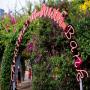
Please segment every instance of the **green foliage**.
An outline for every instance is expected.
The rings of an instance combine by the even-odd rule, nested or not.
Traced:
[[[12,44],[8,44],[5,49],[2,61],[1,68],[1,90],[9,90],[10,85],[10,81],[11,69],[11,65],[13,54],[13,52],[14,48]]]
[[[21,28],[23,24],[23,21],[25,21],[25,19],[27,16],[22,16],[25,17],[21,19],[23,20],[19,19],[18,23],[13,27],[13,25],[11,25],[8,17],[5,18],[4,21],[0,21],[0,28],[1,26],[0,31],[0,54],[1,52],[0,57],[0,69],[1,67],[0,74],[0,78],[1,90],[9,90],[10,88],[10,79],[11,75],[10,77],[11,73],[11,66],[13,55],[14,50],[16,41],[18,36],[19,31]],[[4,26],[6,25],[4,24],[9,24],[10,25],[9,32],[6,31]],[[14,28],[15,26],[16,31],[14,33]]]
[[[65,56],[62,55],[61,57],[59,56],[54,56],[47,60],[46,61],[42,59],[38,64],[34,64],[32,68],[33,68],[33,85],[32,83],[33,87],[33,90],[59,90],[61,89],[66,90],[70,90],[70,88],[78,89],[77,83],[75,79],[75,73],[74,69],[72,65],[67,63],[67,59],[66,61]],[[56,76],[58,77],[55,77]]]
[[[33,34],[37,36],[37,43],[38,51],[39,53],[35,53],[35,52],[30,54],[30,60],[32,64],[33,62],[32,66],[33,72],[33,80],[32,84],[33,86],[33,90],[58,90],[62,88],[65,90],[65,89],[68,90],[74,86],[75,87],[73,88],[78,88],[75,77],[75,69],[73,68],[74,66],[72,65],[73,61],[71,57],[73,56],[71,54],[70,56],[70,51],[67,46],[68,43],[67,42],[64,38],[65,37],[61,36],[61,32],[57,27],[52,21],[45,18],[44,18],[33,22],[30,26],[29,30],[26,33],[24,37],[23,42],[24,46],[27,40],[32,38]],[[38,61],[40,62],[35,63],[36,57],[40,54],[42,55],[42,58]],[[54,54],[51,46],[53,45],[55,47],[59,48],[59,51],[55,49],[54,48],[55,53]],[[57,75],[58,77],[56,81],[54,77],[53,76],[53,75]],[[57,51],[60,53],[55,54],[56,52]],[[64,55],[61,55],[62,52]],[[63,87],[64,82],[65,84]],[[29,37],[26,36],[30,35],[29,36]],[[65,54],[67,56],[64,56]],[[74,82],[74,85],[73,84]]]
[[[90,18],[89,20],[90,16],[90,13],[88,9],[87,8],[87,12],[88,13],[84,14],[81,12],[80,11],[80,6],[83,2],[84,3],[85,0],[73,0],[73,1],[69,3],[69,19],[67,19],[68,23],[72,24],[73,26],[74,24],[75,34],[75,40],[77,41],[79,48],[78,49],[80,52],[83,59],[83,60],[87,60],[86,59],[90,52],[90,47],[89,49],[90,45],[90,37],[89,39],[90,31],[90,26],[89,28],[90,24]]]
[[[32,81],[33,90],[70,90],[73,88],[74,90],[78,90],[78,83],[76,80],[76,74],[75,69],[73,65],[73,61],[74,63],[72,56],[68,47],[69,46],[67,41],[62,33],[55,23],[51,20],[47,18],[42,18],[40,19],[36,19],[38,20],[32,22],[27,30],[27,31],[24,36],[22,43],[20,47],[20,52],[24,58],[29,58],[32,65],[33,73],[33,83]],[[61,0],[57,0],[56,4],[54,0],[48,0],[48,5],[60,8],[60,10],[67,10],[69,14],[69,16],[66,21],[69,23],[74,25],[75,31],[75,39],[77,42],[79,47],[78,50],[79,50],[84,61],[85,61],[87,57],[90,52],[90,37],[89,39],[90,31],[90,13],[88,10],[87,12],[89,13],[85,14],[81,13],[79,7],[84,1],[82,0],[73,0],[73,1],[68,3],[68,2],[64,0],[63,3]],[[2,61],[1,74],[1,82],[2,90],[9,90],[10,80],[10,70],[13,54],[13,52],[15,45],[16,40],[18,36],[18,34],[23,24],[23,23],[27,17],[25,14],[21,19],[18,16],[17,18],[18,23],[15,25],[16,29],[16,33],[13,32],[13,26],[10,26],[10,30],[8,33],[2,25],[2,22],[0,22],[0,45],[2,53],[4,52],[3,57]],[[36,51],[32,52],[28,52],[28,54],[27,56],[25,51],[24,53],[24,50],[27,45],[28,39],[31,43],[34,39],[34,37],[36,41],[35,48]],[[40,54],[41,56],[41,57],[38,62],[35,63],[35,61]],[[27,13],[31,14],[31,3],[28,9],[30,11]],[[86,81],[84,83],[87,89],[88,86],[89,88],[89,83],[88,85]],[[4,22],[5,22],[5,24],[9,21],[8,17]],[[5,50],[6,51],[4,51],[3,47],[4,45]],[[39,6],[36,7],[39,9]]]

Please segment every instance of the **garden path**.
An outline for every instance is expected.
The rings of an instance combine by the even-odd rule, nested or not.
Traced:
[[[31,87],[32,89],[31,85],[32,87],[30,79],[29,81],[24,81],[20,84],[17,86],[17,90],[32,90]]]
[[[25,76],[24,81],[23,81],[17,86],[17,90],[32,90],[32,79],[31,81],[28,77],[29,72],[27,71],[25,71]]]

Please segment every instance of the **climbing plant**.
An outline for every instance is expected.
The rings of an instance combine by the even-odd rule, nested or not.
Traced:
[[[70,50],[68,47],[68,43],[64,37],[64,36],[61,31],[55,24],[55,23],[47,18],[40,18],[42,19],[38,19],[30,24],[30,26],[24,36],[22,43],[20,47],[20,52],[19,52],[24,58],[28,58],[30,61],[32,65],[33,73],[33,80],[32,82],[33,90],[57,90],[61,89],[65,90],[69,90],[73,88],[76,90],[78,90],[78,87],[77,82],[75,77],[75,73],[76,73],[74,68],[72,68],[73,66],[73,61],[71,57]],[[90,14],[88,10],[89,5],[85,10],[84,14],[82,13],[81,12],[80,8],[82,3],[78,2],[75,0],[72,1],[74,2],[69,2],[69,3],[64,1],[63,3],[60,1],[61,4],[57,7],[58,2],[59,4],[59,0],[57,0],[57,2],[56,7],[54,4],[54,2],[50,2],[50,0],[49,1],[48,5],[52,5],[57,8],[61,5],[63,6],[65,11],[66,10],[67,10],[69,14],[69,18],[67,18],[67,21],[75,26],[76,34],[76,40],[79,44],[80,47],[79,50],[80,51],[83,58],[83,61],[85,61],[87,57],[90,52],[90,41],[89,37],[90,31],[90,18]],[[21,29],[23,22],[26,18],[28,16],[23,16],[23,18],[21,21],[19,17],[18,18],[18,22],[16,25],[16,32],[13,32],[13,28],[14,27],[10,26],[10,31],[8,32],[7,33],[3,26],[0,27],[0,44],[2,48],[4,45],[5,50],[1,51],[4,52],[2,60],[1,71],[1,82],[2,90],[9,90],[10,82],[10,68],[12,60],[14,47],[15,47],[15,42],[17,38],[18,34],[18,33]],[[33,51],[26,51],[27,43],[28,41],[32,43],[33,41],[34,39],[35,41],[35,47],[31,47],[33,48]],[[89,90],[89,84],[85,83],[86,86],[85,89],[88,88]],[[86,3],[84,1],[83,3],[86,7]],[[2,22],[0,22],[0,25],[2,25]],[[8,20],[7,18],[6,23]],[[78,0],[81,1],[83,0]],[[29,14],[31,13],[30,11]]]

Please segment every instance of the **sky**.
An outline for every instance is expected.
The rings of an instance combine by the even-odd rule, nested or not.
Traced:
[[[0,9],[4,9],[6,13],[7,12],[9,11],[9,10],[14,12],[16,10],[18,12],[23,11],[21,9],[24,7],[26,7],[26,2],[28,1],[32,2],[33,6],[35,3],[39,3],[39,0],[0,0]],[[70,1],[71,0],[69,0],[69,1]]]
[[[31,1],[32,3],[33,4],[39,2],[39,0],[0,0],[0,9],[4,9],[6,13],[7,12],[10,11],[8,10],[15,11],[15,7],[17,12],[18,11],[23,7],[26,7],[26,3],[27,1]],[[16,3],[17,3],[17,4],[16,5]]]

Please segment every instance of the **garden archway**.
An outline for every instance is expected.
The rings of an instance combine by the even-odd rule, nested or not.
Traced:
[[[63,32],[64,33],[66,37],[69,42],[71,51],[73,55],[74,59],[74,65],[76,69],[77,73],[77,80],[80,81],[80,79],[84,78],[84,75],[88,76],[88,73],[84,70],[82,70],[80,66],[82,63],[82,59],[80,54],[78,50],[77,49],[78,45],[77,47],[77,43],[72,37],[74,34],[74,30],[73,26],[66,23],[65,22],[66,12],[62,12],[62,13],[58,10],[60,9],[54,9],[56,8],[49,7],[44,4],[42,4],[42,7],[40,11],[38,11],[35,9],[31,16],[27,19],[23,26],[23,27],[20,32],[18,38],[16,42],[16,46],[15,47],[13,59],[11,67],[11,80],[14,81],[15,69],[16,59],[18,55],[19,47],[20,46],[24,35],[27,30],[27,29],[29,26],[29,25],[32,21],[38,19],[36,18],[47,17],[51,19],[55,22],[56,22],[59,27],[62,28]]]

